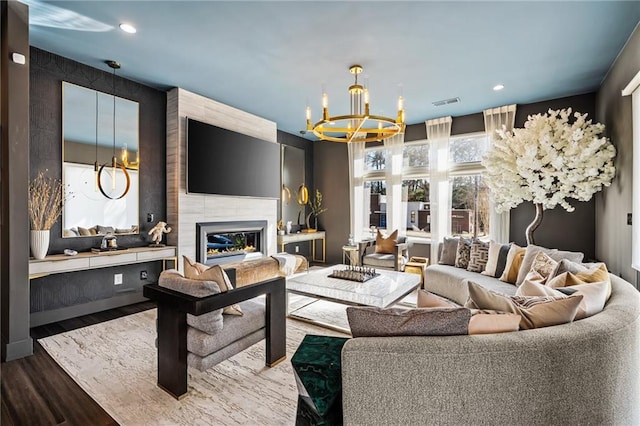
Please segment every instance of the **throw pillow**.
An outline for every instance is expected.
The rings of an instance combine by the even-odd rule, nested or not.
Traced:
[[[167,288],[196,297],[205,297],[220,293],[220,289],[216,282],[209,280],[194,280],[186,278],[180,274],[177,270],[165,270],[159,275],[158,285]]]
[[[489,250],[487,263],[484,271],[480,273],[497,278],[501,276],[505,268],[507,256],[511,245],[509,244],[501,244],[491,240],[489,244]]]
[[[433,308],[413,309],[391,308],[384,309],[375,307],[346,307],[347,315],[351,331],[353,337],[419,336],[428,335],[438,336],[445,335],[467,335],[471,315],[470,310],[462,307],[454,308]]]
[[[485,242],[475,239],[471,244],[469,263],[467,269],[468,271],[475,272],[481,272],[485,270],[486,265],[488,261],[490,243]]]
[[[395,230],[385,239],[378,228],[377,232],[375,248],[375,253],[390,254],[394,254],[395,246],[397,243],[398,230]]]
[[[508,313],[491,310],[482,310],[472,309],[471,311],[472,315],[470,319],[468,331],[468,335],[481,334],[490,334],[506,332],[518,331],[521,318],[521,316],[517,314]]]
[[[457,250],[459,238],[449,238],[445,237],[442,246],[442,250],[438,262],[440,264],[454,266],[455,264]]]
[[[458,242],[455,261],[454,266],[459,267],[457,268],[467,269],[470,259],[471,241],[470,239],[460,238]]]
[[[225,271],[218,265],[209,266],[195,262],[186,256],[183,256],[183,267],[185,275],[188,278],[196,280],[207,280],[216,282],[220,288],[221,293],[234,289]],[[232,315],[243,315],[241,308],[237,303],[224,308],[222,313]]]
[[[498,278],[502,281],[510,283],[515,284],[520,270],[522,266],[523,259],[525,255],[526,249],[519,246],[515,244],[511,244],[507,257],[505,266],[503,274]]]
[[[535,271],[546,280],[552,273],[555,269],[558,263],[546,254],[542,252],[538,252],[533,262],[531,267],[531,271]]]
[[[442,297],[424,290],[418,290],[417,301],[417,308],[438,308],[442,307],[444,308],[461,307],[454,302]]]
[[[575,320],[586,318],[602,311],[606,302],[607,292],[608,287],[606,282],[580,284],[570,287],[572,292],[568,295],[563,292],[543,284],[525,279],[522,285],[517,288],[516,296],[539,296],[568,297],[571,295],[582,295],[583,299],[579,305]]]
[[[590,283],[603,281],[609,283],[607,297],[607,301],[611,294],[611,287],[609,274],[606,265],[603,263],[597,263],[588,265],[569,261],[563,258],[558,264],[551,277],[554,278],[561,275],[565,272],[569,272],[572,276],[567,276],[568,281],[564,284],[560,286],[560,282],[565,282],[562,280],[558,281],[552,286],[555,288],[560,287],[564,287],[572,285],[579,284],[583,282]]]
[[[97,225],[96,227],[97,229],[97,233],[100,235],[114,234],[115,230],[113,226],[107,226]]]
[[[473,309],[488,309],[521,315],[520,329],[531,329],[567,323],[574,320],[580,303],[583,299],[583,295],[574,295],[567,297],[537,296],[532,297],[524,296],[506,296],[490,291],[475,283],[468,281],[469,299],[464,306]]]
[[[556,261],[560,261],[562,259],[567,259],[573,262],[581,262],[585,254],[578,252],[562,251],[555,249],[550,249],[534,245],[527,246],[525,255],[516,281],[516,285],[520,285],[523,281],[530,269],[534,259],[539,251],[541,251]]]
[[[78,228],[78,232],[80,236],[88,236],[92,235],[88,229],[87,228],[79,227]]]

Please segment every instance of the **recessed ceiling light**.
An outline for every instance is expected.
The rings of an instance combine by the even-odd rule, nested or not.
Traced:
[[[494,92],[495,91],[499,91],[503,89],[504,89],[504,85],[502,84],[498,84],[493,87]]]
[[[121,23],[119,26],[121,30],[128,33],[133,34],[137,32],[136,28],[130,24],[125,23]]]

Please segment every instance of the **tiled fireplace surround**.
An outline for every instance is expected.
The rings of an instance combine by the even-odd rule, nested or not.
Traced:
[[[167,166],[167,221],[174,231],[167,235],[168,244],[178,246],[178,267],[182,271],[182,254],[196,259],[196,222],[207,222],[254,221],[260,220],[267,221],[266,238],[266,256],[277,253],[276,233],[278,199],[270,199],[194,194],[187,194],[186,189],[186,117],[262,139],[267,143],[277,143],[277,129],[275,123],[179,88],[174,88],[167,93],[167,137],[166,144]],[[212,158],[212,162],[220,159]]]

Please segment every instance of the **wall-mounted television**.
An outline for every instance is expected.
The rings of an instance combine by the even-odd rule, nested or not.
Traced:
[[[196,193],[267,198],[280,198],[280,149],[279,144],[260,139],[187,118],[187,154],[186,162],[187,180],[186,185],[188,193]]]

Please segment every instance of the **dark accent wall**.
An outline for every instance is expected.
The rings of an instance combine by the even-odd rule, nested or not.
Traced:
[[[30,94],[30,131],[30,162],[32,179],[40,170],[47,169],[49,175],[62,178],[62,82],[66,81],[78,85],[110,94],[113,92],[113,74],[105,63],[104,70],[93,68],[40,49],[31,47]],[[139,235],[126,235],[118,236],[118,244],[129,247],[146,245],[150,239],[146,233],[157,221],[166,218],[166,175],[165,171],[166,157],[166,93],[118,76],[116,72],[115,95],[139,103],[140,171],[139,224],[142,230]],[[79,251],[86,251],[100,242],[101,237],[61,238],[61,219],[59,219],[51,230],[49,254],[61,253],[66,247]],[[146,223],[147,213],[154,213],[155,219],[153,223]],[[126,64],[121,65],[126,70]]]
[[[342,246],[347,244],[350,231],[349,169],[347,145],[342,143],[318,141],[313,143],[314,151],[314,181],[316,186],[323,194],[323,203],[328,210],[319,217],[319,228],[326,230],[327,262],[333,264],[342,262]]]
[[[28,309],[29,301],[28,265],[29,253],[28,191],[29,175],[29,52],[29,11],[26,5],[13,1],[1,1],[0,6],[0,95],[1,148],[0,153],[0,197],[2,201],[2,216],[0,220],[1,251],[0,272],[2,286],[0,290],[2,349],[2,360],[7,361],[33,354],[33,343],[29,333]],[[15,63],[9,59],[12,53],[20,53],[26,57],[26,64],[22,65]]]
[[[302,149],[304,152],[305,172],[305,183],[309,189],[311,197],[311,191],[315,190],[314,181],[314,157],[313,142],[301,137],[278,130],[277,133],[277,143]],[[310,257],[311,255],[309,244],[305,243],[298,244],[299,250],[298,254]],[[295,253],[295,244],[289,244],[285,246],[285,251],[289,253]],[[292,194],[292,203],[296,196],[295,192],[298,188],[291,188]],[[280,221],[281,215],[281,204],[279,201],[278,206],[278,218]],[[309,210],[305,209],[305,217]],[[300,219],[304,222],[304,218]]]
[[[632,227],[627,224],[626,215],[632,212],[632,197],[640,195],[640,188],[633,188],[633,150],[639,148],[633,146],[633,116],[631,96],[621,96],[621,92],[640,70],[640,25],[638,25],[608,73],[597,94],[596,101],[596,119],[606,126],[605,133],[617,149],[617,156],[615,160],[616,174],[611,186],[596,195],[596,256],[607,264],[609,271],[640,287],[640,273],[631,267]],[[640,217],[633,217],[633,221],[639,221]]]
[[[109,94],[113,93],[113,73],[105,64],[104,70],[93,68],[43,50],[31,47],[30,94],[30,174],[33,178],[39,170],[47,169],[50,176],[62,178],[62,82],[65,81]],[[160,262],[149,263],[48,276],[32,280],[31,303],[26,306],[41,322],[44,317],[54,321],[87,313],[87,306],[94,306],[96,310],[105,309],[142,300],[142,285],[156,279],[161,268]],[[115,95],[138,102],[139,106],[140,185],[139,208],[139,221],[141,232],[137,235],[118,235],[118,244],[127,247],[146,246],[149,241],[148,231],[157,221],[166,219],[166,93],[116,75]],[[61,238],[61,219],[51,228],[49,254],[61,253],[64,249],[69,248],[82,252],[100,244],[101,237]],[[123,273],[123,285],[115,287],[113,283],[113,273]],[[145,269],[149,275],[148,281],[141,281],[138,273]],[[153,223],[146,223],[147,212],[155,215]],[[43,314],[50,309],[49,315]],[[126,69],[126,63],[121,66]]]
[[[335,232],[345,234],[339,239],[330,241],[328,249],[334,260],[341,254],[341,247],[345,242],[349,232],[348,156],[345,144],[322,142],[314,142],[315,177],[317,183],[327,185],[331,188],[333,213],[324,218],[328,235]],[[595,200],[588,202],[578,202],[572,203],[576,209],[572,214],[559,207],[553,210],[545,211],[543,223],[534,234],[538,245],[568,250],[582,251],[588,259],[595,259]],[[530,114],[544,113],[549,109],[558,109],[570,107],[575,111],[586,113],[593,119],[595,112],[595,92],[583,95],[573,96],[517,106],[515,127],[522,127]],[[525,245],[525,229],[534,218],[534,206],[530,203],[524,203],[511,211],[510,239],[520,245]],[[452,135],[480,132],[484,131],[484,123],[483,112],[452,118]],[[405,136],[406,142],[426,139],[426,123],[407,125]],[[427,250],[421,247],[421,254]]]

